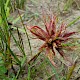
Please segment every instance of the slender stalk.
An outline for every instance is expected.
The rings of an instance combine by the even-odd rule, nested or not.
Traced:
[[[78,17],[69,23],[67,26],[68,27],[72,25],[79,20],[80,20],[80,16]]]
[[[34,62],[40,54],[42,51],[40,51],[28,61],[28,65],[29,64],[33,61]]]
[[[17,8],[18,12],[18,13],[20,17],[22,24],[23,27],[25,31],[28,41],[31,54],[32,57],[32,51],[30,41],[28,34],[24,25],[23,22],[22,18],[18,9]]]
[[[76,65],[76,61],[73,66],[70,67],[67,75],[66,80],[70,80],[72,74],[74,69],[75,69]]]
[[[28,66],[28,73],[27,80],[32,80],[30,78],[31,72],[30,71],[31,69],[29,65]]]
[[[56,79],[56,80],[60,80],[59,77],[59,76],[56,69],[55,68],[49,60],[47,57],[46,60],[51,67],[52,67],[53,73],[55,73]]]

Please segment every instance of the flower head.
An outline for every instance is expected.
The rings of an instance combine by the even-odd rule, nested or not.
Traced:
[[[56,49],[63,58],[64,58],[64,53],[62,49],[63,47],[62,48],[62,43],[64,43],[70,40],[71,38],[69,37],[76,33],[77,32],[68,32],[66,31],[66,27],[64,23],[62,23],[60,27],[58,28],[60,29],[57,28],[56,23],[56,16],[51,16],[49,22],[46,21],[46,19],[44,19],[45,29],[46,30],[44,30],[38,26],[34,26],[30,28],[29,29],[32,34],[33,34],[39,39],[45,42],[44,43],[39,49],[40,50],[45,49],[45,51],[49,59],[54,66],[56,66],[53,60],[52,59],[53,57],[51,56],[56,54],[56,53],[54,49]]]

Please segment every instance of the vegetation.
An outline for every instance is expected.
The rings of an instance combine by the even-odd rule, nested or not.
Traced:
[[[77,38],[77,34],[78,36],[80,31],[79,29],[76,31],[70,31],[70,30],[74,24],[80,20],[80,16],[78,16],[73,20],[65,25],[63,21],[66,21],[64,20],[58,20],[58,17],[62,15],[63,14],[58,14],[61,12],[56,13],[55,17],[53,13],[50,9],[49,11],[45,10],[43,5],[42,4],[41,9],[35,9],[37,8],[35,7],[39,7],[39,1],[35,0],[36,1],[32,0],[0,0],[0,80],[55,80],[71,80],[71,78],[75,80],[79,80],[80,76],[77,76],[78,72],[80,67],[78,69],[76,74],[74,74],[76,66],[77,68],[78,66],[78,60],[80,60],[78,57],[77,52],[77,50],[76,51],[76,55],[74,54],[69,54],[74,50],[75,52],[75,49],[80,49],[79,40],[80,39],[79,36]],[[67,11],[68,12],[69,8],[73,9],[72,8],[74,2],[77,6],[77,9],[79,9],[79,7],[77,3],[77,1],[72,0],[68,0],[64,6],[63,11]],[[37,48],[37,52],[35,46],[37,42],[38,42],[42,45],[37,44],[37,46],[40,46]],[[48,4],[46,4],[45,0],[44,1],[44,3],[50,7]],[[52,0],[50,3],[54,2],[54,0]],[[61,23],[61,24],[58,28],[57,26]],[[72,75],[76,76],[78,77],[72,77]],[[37,41],[39,40],[43,41],[43,42]],[[39,27],[39,23],[40,25],[42,27]],[[66,16],[67,12],[65,15],[62,16],[65,16]],[[32,37],[35,36],[36,36],[36,38]],[[33,9],[30,8],[34,7],[33,8]],[[35,39],[36,41],[36,42],[34,41]],[[44,44],[41,43],[45,42],[44,43]],[[38,26],[33,26],[36,25]],[[72,60],[70,59],[73,58]],[[65,1],[67,0],[63,0]],[[39,47],[39,51],[38,49]]]

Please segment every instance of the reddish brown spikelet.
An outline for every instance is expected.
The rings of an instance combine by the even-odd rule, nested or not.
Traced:
[[[52,16],[48,19],[50,19],[48,23],[46,19],[44,19],[44,22],[46,30],[45,31],[41,28],[38,26],[34,26],[30,28],[29,29],[32,34],[33,34],[39,39],[43,40],[45,43],[38,49],[41,50],[44,48],[47,55],[48,54],[49,54],[48,57],[52,64],[55,66],[54,62],[52,60],[52,55],[50,54],[54,53],[55,56],[56,52],[55,51],[56,49],[58,51],[60,55],[64,58],[64,53],[62,49],[63,47],[62,48],[62,43],[69,41],[71,38],[69,37],[76,33],[77,32],[67,32],[66,34],[66,27],[64,23],[62,23],[59,29],[57,29],[56,22],[56,16]],[[54,49],[55,47],[55,50]]]

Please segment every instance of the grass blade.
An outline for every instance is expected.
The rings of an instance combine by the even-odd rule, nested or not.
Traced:
[[[66,80],[70,80],[72,74],[74,69],[75,69],[76,65],[76,61],[71,68],[70,66],[70,68],[67,75]]]
[[[79,20],[80,20],[80,16],[78,17],[69,23],[67,26],[68,27],[72,25]]]
[[[31,73],[30,72],[30,66],[28,64],[28,73],[27,80],[31,80],[30,77]]]
[[[31,54],[32,57],[32,51],[30,41],[28,34],[25,27],[23,23],[23,21],[19,11],[18,9],[18,13],[20,17],[22,24],[23,27],[25,31],[28,41]]]
[[[55,68],[51,63],[47,57],[46,60],[51,67],[52,67],[53,73],[55,73],[56,79],[56,80],[60,80],[59,77],[59,76]]]
[[[15,38],[12,33],[13,32],[10,32],[12,37],[13,37],[14,40],[16,44],[22,53],[25,55],[25,53],[24,49],[20,47],[20,45]]]

